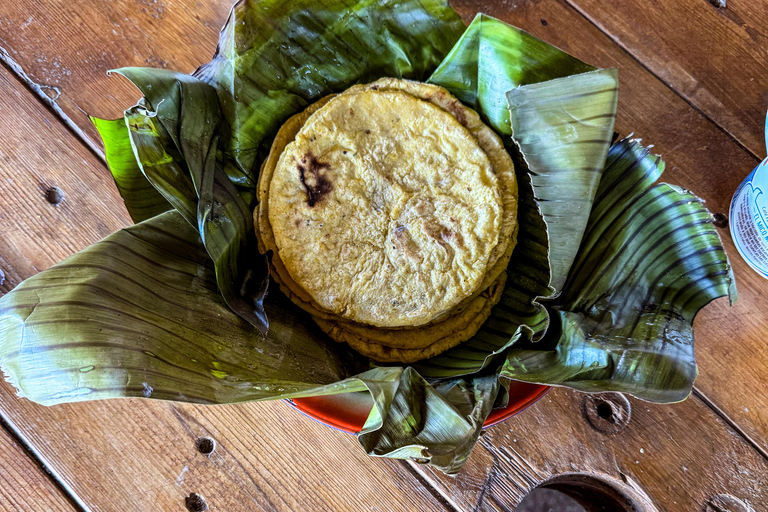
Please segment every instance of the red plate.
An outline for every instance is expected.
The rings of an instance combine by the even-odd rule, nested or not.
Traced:
[[[362,429],[372,407],[372,401],[369,393],[364,392],[296,399],[289,401],[301,412],[323,424],[355,435]],[[484,424],[484,429],[507,419],[522,411],[543,397],[551,388],[547,386],[516,382],[512,382],[509,391],[510,399],[507,407],[493,410]]]

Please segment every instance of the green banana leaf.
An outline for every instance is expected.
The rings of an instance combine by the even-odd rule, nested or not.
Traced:
[[[277,293],[264,306],[274,320],[266,338],[229,308],[217,290],[213,264],[201,244],[198,233],[174,210],[117,232],[46,271],[26,280],[3,298],[0,307],[0,367],[21,395],[44,405],[117,397],[140,397],[211,404],[368,391],[373,399],[373,411],[358,439],[372,456],[388,454],[391,443],[399,443],[397,456],[416,457],[449,471],[465,460],[492,405],[498,378],[481,379],[467,391],[477,397],[475,403],[454,405],[410,368],[368,368],[366,360],[339,345],[302,320],[306,315]],[[419,396],[418,410],[412,411],[407,407],[413,396]],[[350,378],[350,371],[361,372]]]
[[[530,173],[538,204],[547,226],[550,238],[559,242],[550,245],[551,285],[555,290],[560,290],[578,248],[613,132],[618,94],[618,78],[615,70],[603,70],[591,73],[595,68],[542,41],[523,31],[483,14],[478,14],[459,42],[428,81],[447,88],[463,102],[477,110],[500,135],[513,136],[522,154],[521,164]],[[575,89],[570,97],[563,94],[571,87]]]
[[[636,141],[624,139],[611,148],[584,239],[562,295],[552,308],[560,318],[549,334],[555,347],[515,347],[509,352],[501,374],[511,379],[567,386],[587,392],[621,391],[649,401],[665,403],[681,401],[690,394],[697,371],[695,362],[692,324],[696,313],[713,299],[727,295],[732,304],[736,299],[735,279],[710,214],[696,195],[666,183],[654,184],[664,170],[664,162]]]
[[[114,120],[104,120],[92,117],[91,120],[101,135],[104,144],[106,159],[113,177],[130,216],[134,223],[143,221],[165,212],[172,208],[171,204],[154,188],[143,174],[134,154],[125,118]]]
[[[501,385],[496,371],[470,380],[460,379],[447,380],[431,386],[413,367],[406,367],[396,394],[389,404],[388,415],[385,421],[380,427],[378,413],[372,413],[358,439],[369,455],[407,459],[429,464],[448,474],[454,474],[459,471],[469,456],[482,430],[483,424],[493,407]]]
[[[437,67],[465,30],[461,17],[443,0],[402,1],[389,0],[243,0],[235,6],[221,34],[219,45],[213,60],[196,71],[195,76],[215,86],[219,94],[223,114],[230,131],[224,146],[225,152],[238,166],[233,172],[245,180],[253,180],[276,132],[286,119],[327,94],[341,91],[357,83],[369,83],[383,76],[423,80]]]
[[[532,173],[531,178],[547,229],[550,240],[555,240],[550,250],[551,286],[559,292],[562,288],[581,242],[612,138],[618,97],[618,75],[616,69],[605,69],[515,88],[507,93],[513,130],[527,167]]]
[[[150,396],[160,399],[215,403],[257,399],[272,395],[272,386],[293,393],[347,379],[339,351],[315,330],[304,328],[294,308],[274,300],[267,306],[283,325],[296,324],[292,330],[272,328],[263,340],[257,329],[228,308],[217,288],[213,265],[196,232],[175,209],[113,234],[47,270],[28,279],[2,298],[0,359],[4,372],[13,377],[22,395],[47,405],[70,401],[127,396]],[[287,342],[293,336],[302,336],[301,350]],[[313,380],[309,382],[305,374],[308,367],[313,367]],[[5,342],[10,339],[20,339],[17,345]]]
[[[518,244],[510,262],[507,281],[501,301],[493,310],[490,317],[472,339],[433,358],[416,363],[414,367],[426,378],[446,378],[472,374],[492,365],[507,349],[521,339],[539,340],[549,324],[549,314],[538,301],[561,290],[579,246],[613,133],[618,93],[618,77],[615,69],[591,71],[557,79],[562,69],[578,71],[594,69],[523,31],[479,14],[454,49],[428,81],[445,87],[478,110],[506,141],[516,163],[519,186],[519,223]],[[512,127],[517,136],[511,141]],[[506,116],[506,124],[498,121]]]
[[[483,114],[488,124],[500,134],[513,135],[507,108],[507,92],[518,87],[596,70],[591,66],[582,62],[553,46],[517,28],[480,13],[465,31],[460,40],[428,80],[449,89],[459,100]]]
[[[126,111],[125,120],[136,160],[146,180],[192,225],[198,227],[205,247],[214,261],[219,289],[230,307],[266,334],[268,323],[263,307],[268,281],[267,259],[259,256],[256,248],[249,194],[241,194],[218,163],[218,135],[221,115],[215,90],[203,82],[190,76],[170,71],[135,68],[125,68],[117,71],[131,80],[145,95],[140,104]],[[105,134],[105,144],[115,139],[111,131]],[[108,121],[98,120],[96,125],[110,125]],[[113,164],[110,160],[110,169],[116,169],[121,161]]]
[[[286,2],[242,1],[233,8],[213,60],[190,76],[168,71],[131,68],[118,70],[137,85],[145,97],[119,121],[94,121],[104,137],[109,164],[132,218],[144,221],[118,232],[22,284],[0,299],[0,368],[25,397],[44,404],[128,396],[214,404],[368,391],[373,407],[358,441],[370,455],[414,459],[453,474],[465,463],[493,406],[506,403],[509,378],[591,389],[628,391],[652,400],[667,401],[691,375],[692,338],[672,339],[709,298],[724,293],[722,275],[701,269],[729,269],[715,233],[690,237],[687,228],[667,233],[665,242],[686,257],[675,275],[702,280],[702,285],[648,288],[647,313],[667,320],[639,333],[635,350],[625,350],[620,361],[629,371],[613,371],[621,342],[613,330],[630,328],[613,313],[622,298],[635,300],[643,290],[634,281],[602,280],[630,245],[634,256],[651,247],[645,237],[604,241],[597,225],[634,207],[621,192],[630,184],[615,180],[615,162],[601,178],[616,109],[616,72],[591,67],[518,29],[481,15],[466,29],[444,0],[331,0]],[[520,188],[518,239],[502,300],[475,338],[437,357],[406,367],[378,367],[345,346],[331,341],[277,290],[266,297],[266,266],[255,250],[251,217],[257,172],[277,129],[286,118],[322,96],[388,75],[422,80],[431,74],[429,81],[444,86],[473,108],[502,136],[516,162]],[[686,213],[688,204],[663,202],[668,221]],[[644,198],[654,178],[636,183],[636,193]],[[621,310],[629,323],[637,319],[636,309]],[[652,369],[658,363],[671,368],[660,378]],[[590,268],[606,264],[606,272],[595,277]],[[664,276],[665,269],[653,268],[648,276]],[[705,209],[695,211],[704,223]]]
[[[125,112],[123,123],[134,157],[145,180],[150,183],[166,202],[174,208],[193,226],[197,226],[197,197],[185,166],[183,158],[149,107],[143,101]]]

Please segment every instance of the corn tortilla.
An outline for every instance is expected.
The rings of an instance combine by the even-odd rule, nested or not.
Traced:
[[[326,308],[315,301],[313,295],[296,283],[284,265],[277,246],[270,221],[269,200],[274,174],[280,159],[284,157],[286,147],[295,141],[297,136],[314,114],[329,102],[334,96],[324,98],[287,121],[277,135],[268,159],[263,164],[259,179],[259,205],[254,214],[261,252],[273,251],[272,260],[275,280],[292,300],[311,314],[326,332],[339,341],[346,341],[357,350],[380,360],[410,362],[419,354],[421,358],[433,355],[471,337],[485,320],[500,296],[499,278],[505,271],[516,241],[517,186],[512,162],[497,135],[484,124],[476,113],[466,107],[440,87],[395,79],[383,79],[372,84],[356,86],[344,92],[340,96],[387,93],[391,103],[393,96],[407,104],[414,100],[391,93],[403,93],[428,102],[449,114],[470,133],[491,164],[492,177],[496,177],[497,197],[501,204],[501,212],[497,210],[494,228],[498,227],[497,243],[492,243],[486,260],[480,272],[474,271],[477,281],[473,291],[453,299],[453,307],[434,307],[431,318],[425,323],[394,321],[389,318],[390,327],[378,327],[345,318],[332,308]],[[323,202],[323,183],[316,183],[317,176],[310,176],[309,186],[303,182],[306,204]],[[361,98],[357,98],[344,104],[360,106]],[[363,344],[379,346],[361,350]],[[400,243],[400,248],[407,252],[408,246]],[[337,132],[326,130],[328,136]],[[281,227],[284,219],[277,222]],[[386,285],[380,289],[387,292]]]

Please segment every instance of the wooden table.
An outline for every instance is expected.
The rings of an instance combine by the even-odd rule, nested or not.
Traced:
[[[596,416],[598,402],[559,388],[522,414],[485,432],[462,473],[450,479],[418,465],[366,457],[352,436],[318,425],[281,402],[223,406],[197,406],[141,400],[118,400],[45,407],[17,398],[10,384],[0,383],[0,510],[113,511],[185,510],[185,498],[197,492],[212,510],[511,510],[537,484],[572,473],[601,474],[645,494],[659,511],[768,511],[768,283],[753,273],[735,251],[727,227],[720,231],[735,268],[741,298],[733,309],[721,298],[701,312],[695,323],[699,375],[693,395],[683,403],[663,407],[629,399],[632,415],[625,426]],[[189,72],[211,56],[230,6],[228,1],[178,0],[31,0],[5,1],[0,11],[0,149],[0,267],[5,277],[0,293],[130,222],[104,163],[100,143],[84,112],[115,118],[138,98],[138,92],[121,79],[105,77],[107,69],[129,65],[166,67]],[[730,0],[724,9],[714,0],[647,1],[643,0],[454,0],[454,6],[468,22],[479,10],[516,25],[599,67],[619,67],[621,84],[617,131],[635,134],[664,156],[668,164],[665,179],[698,192],[713,212],[726,213],[735,188],[764,155],[763,123],[768,93],[768,4],[760,0]],[[216,440],[216,451],[205,456],[195,446],[201,436]],[[66,197],[57,207],[46,200],[46,190],[58,185]]]

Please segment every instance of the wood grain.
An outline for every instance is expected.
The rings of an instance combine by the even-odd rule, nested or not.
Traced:
[[[62,111],[97,147],[102,143],[84,112],[104,118],[120,117],[124,109],[133,104],[140,96],[130,83],[118,77],[107,77],[107,70],[130,66],[168,68],[189,73],[211,58],[218,42],[218,32],[226,19],[232,2],[193,0],[124,0],[94,3],[88,0],[48,0],[27,2],[4,2],[0,15],[0,57],[16,67],[30,85]]]
[[[445,510],[442,506],[401,463],[370,458],[362,450],[353,436],[327,428],[304,417],[282,401],[228,406],[195,406],[129,399],[65,405],[47,408],[13,397],[7,385],[0,387],[0,409],[37,449],[43,460],[91,510],[119,512],[157,510],[183,510],[184,498],[194,492],[204,497],[212,510],[237,512],[255,510],[288,511],[301,510],[334,511],[357,510]],[[198,452],[195,443],[200,436],[208,436],[216,441],[216,449],[209,457]]]
[[[282,402],[222,407],[191,406],[142,400],[120,400],[76,404],[46,408],[16,397],[15,390],[3,382],[0,386],[0,415],[17,431],[61,481],[91,510],[110,511],[182,510],[185,497],[194,492],[204,496],[212,510],[350,510],[362,507],[379,510],[401,509],[442,510],[442,506],[402,464],[370,459],[352,436],[326,428],[307,419]],[[21,83],[0,66],[0,218],[3,234],[0,243],[0,265],[6,276],[3,291],[128,223],[108,171],[91,152],[59,123]],[[63,189],[67,197],[57,208],[46,202],[44,190],[54,183]],[[206,434],[217,441],[217,449],[209,458],[196,451],[196,440]],[[0,498],[26,503],[26,490],[0,489]],[[32,471],[13,474],[33,485],[38,474]]]
[[[632,133],[664,157],[668,167],[661,181],[678,184],[704,198],[709,211],[727,213],[733,192],[758,161],[711,122],[680,98],[563,1],[549,0],[522,2],[502,2],[463,0],[452,3],[467,21],[479,10],[518,26],[595,66],[619,68],[620,90],[616,130],[625,135]],[[762,383],[768,382],[768,352],[764,349],[768,326],[768,309],[762,306],[768,302],[768,283],[749,268],[735,250],[728,229],[721,229],[720,233],[736,275],[740,300],[731,308],[726,299],[719,299],[704,309],[695,320],[696,352],[700,373],[696,383],[697,389],[745,431],[764,451],[768,452],[768,391]]]
[[[749,503],[755,511],[768,510],[768,462],[699,400],[692,398],[679,404],[662,406],[631,399],[631,417],[625,429],[611,436],[597,432],[584,419],[581,412],[585,395],[571,390],[555,389],[529,410],[497,427],[489,428],[480,440],[463,471],[454,480],[424,467],[418,467],[460,510],[512,510],[532,487],[558,474],[577,472],[606,475],[640,488],[649,495],[659,510],[672,512],[704,510],[709,499],[722,493]]]
[[[575,8],[610,36],[618,44],[688,101],[694,105],[757,155],[765,155],[764,129],[766,104],[768,97],[768,35],[764,22],[768,13],[768,4],[762,1],[740,0],[728,0],[726,8],[719,8],[704,0],[680,0],[669,2],[650,2],[639,0],[625,0],[619,3],[596,0],[566,0]]]
[[[75,508],[53,483],[50,477],[41,470],[18,443],[0,426],[0,475],[0,510],[11,512],[76,512]]]
[[[0,291],[6,292],[27,277],[86,247],[91,243],[129,224],[131,220],[121,206],[122,201],[111,179],[110,173],[82,144],[63,127],[58,119],[45,108],[5,68],[0,68],[0,167],[2,174],[0,181],[0,222],[3,236],[0,248],[0,265],[5,275],[5,282],[0,285]],[[64,200],[56,207],[46,200],[47,189],[57,186],[64,192]]]

